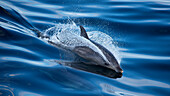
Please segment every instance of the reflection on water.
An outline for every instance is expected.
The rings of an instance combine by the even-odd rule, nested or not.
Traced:
[[[5,96],[26,96],[30,95],[37,96],[45,96],[43,95],[52,96],[104,96],[123,96],[121,95],[130,96],[136,95],[139,96],[169,96],[170,83],[169,79],[170,61],[169,39],[170,33],[170,20],[169,16],[170,12],[170,0],[142,0],[138,1],[126,0],[61,0],[1,0],[0,3],[0,95]],[[104,46],[108,46],[111,43],[106,41],[111,37],[113,46],[108,49],[115,49],[119,52],[111,51],[116,55],[119,60],[120,57],[120,64],[124,71],[123,76],[117,75],[113,71],[97,66],[87,66],[81,62],[68,64],[67,66],[60,65],[58,62],[52,62],[49,60],[68,61],[81,61],[81,58],[76,58],[75,54],[70,53],[63,49],[52,46],[45,41],[37,37],[37,32],[34,30],[38,30],[41,32],[47,32],[48,29],[58,27],[62,27],[69,28],[65,25],[71,24],[69,23],[74,22],[77,26],[81,25],[85,27],[89,33],[88,35],[92,34],[93,39],[100,42],[105,41]],[[72,26],[71,32],[78,32],[75,26]],[[122,78],[113,79],[114,76]],[[103,37],[106,33],[109,37]],[[95,34],[101,32],[101,34],[95,35]]]

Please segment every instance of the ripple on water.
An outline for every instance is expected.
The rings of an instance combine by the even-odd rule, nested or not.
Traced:
[[[169,35],[170,37],[169,30],[170,20],[169,16],[170,12],[170,0],[140,0],[136,1],[132,0],[49,0],[1,0],[0,3],[1,8],[0,13],[0,89],[0,95],[9,96],[19,95],[23,96],[30,95],[38,96],[47,95],[76,96],[82,95],[83,96],[96,96],[100,95],[107,96],[111,95],[121,96],[123,95],[128,96],[139,95],[144,96],[165,95],[169,95],[170,84],[169,77],[170,60],[169,53],[170,55],[169,47],[170,43]],[[75,58],[61,49],[56,48],[36,37],[34,32],[29,29],[34,27],[33,26],[50,36],[54,33],[62,28],[79,35],[80,31],[78,25],[83,25],[92,39],[108,47],[119,58],[121,58],[121,65],[124,71],[122,78],[116,79],[112,79],[102,76],[66,67],[62,66],[55,62],[51,62],[48,60],[63,60],[67,57],[73,61]],[[50,33],[48,30],[54,30]],[[118,53],[114,50],[118,50]]]

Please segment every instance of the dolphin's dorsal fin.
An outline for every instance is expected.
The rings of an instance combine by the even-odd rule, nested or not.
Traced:
[[[81,36],[82,36],[87,39],[89,39],[88,35],[87,35],[86,31],[83,26],[80,26],[81,32]]]

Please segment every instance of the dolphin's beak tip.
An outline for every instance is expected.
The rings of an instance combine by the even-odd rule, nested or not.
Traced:
[[[119,71],[122,73],[123,73],[123,70]]]

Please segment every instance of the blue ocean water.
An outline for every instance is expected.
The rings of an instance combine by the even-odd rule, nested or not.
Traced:
[[[136,0],[138,1],[130,0],[1,0],[0,3],[0,96],[124,96],[170,96],[170,27],[170,0]],[[31,29],[36,29],[42,32],[46,32],[51,28],[58,26],[66,27],[71,22],[77,25],[82,25],[90,32],[101,32],[106,34],[112,38],[114,46],[118,51],[116,56],[120,58],[120,64],[124,72],[122,77],[115,79],[89,72],[79,70],[61,65],[54,62],[50,62],[49,60],[73,60],[74,58],[70,54],[63,51],[63,49],[54,47],[43,40],[37,37],[36,32]]]

